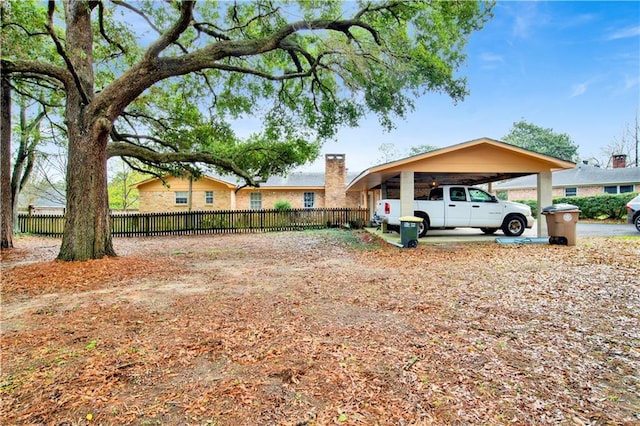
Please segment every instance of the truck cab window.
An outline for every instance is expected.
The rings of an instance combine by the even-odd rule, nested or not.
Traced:
[[[466,189],[458,187],[454,187],[450,189],[450,197],[451,201],[466,201],[466,197],[465,190]]]
[[[491,202],[493,197],[489,194],[479,189],[473,188],[469,188],[469,192],[470,196],[472,202]]]
[[[435,188],[431,190],[429,198],[431,200],[442,200],[443,198],[443,192],[442,188]]]

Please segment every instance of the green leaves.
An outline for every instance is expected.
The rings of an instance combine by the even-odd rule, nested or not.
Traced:
[[[543,128],[523,120],[514,124],[512,130],[502,139],[507,143],[536,152],[569,161],[576,161],[578,154],[578,146],[573,142],[568,134],[562,134],[554,133],[552,128]]]
[[[121,133],[150,136],[128,140],[157,151],[205,151],[233,157],[239,145],[255,147],[256,142],[282,152],[281,143],[291,143],[296,164],[311,160],[319,145],[335,136],[342,126],[355,126],[368,114],[375,113],[386,130],[393,128],[396,117],[403,117],[412,109],[414,98],[430,90],[446,93],[456,102],[467,94],[465,78],[455,76],[456,70],[465,59],[464,46],[468,34],[482,27],[491,14],[492,2],[378,2],[357,4],[334,1],[197,3],[190,23],[173,44],[160,51],[156,67],[163,68],[163,59],[179,59],[174,75],[155,82],[126,74],[143,62],[146,49],[174,26],[180,15],[180,8],[175,5],[145,0],[127,8],[118,2],[100,5],[92,11],[93,51],[96,95],[117,83],[127,90],[135,86],[142,94],[136,99],[101,99],[107,106],[123,109],[115,128]],[[26,46],[26,52],[10,52],[13,56],[62,64],[49,37],[45,36],[46,7],[37,2],[9,1],[4,15],[10,24],[3,27],[3,40]],[[240,142],[234,131],[239,119],[257,119],[261,126],[251,140]],[[298,140],[306,140],[311,146],[302,152]],[[217,61],[210,58],[222,50],[226,52]],[[65,20],[56,18],[64,35]],[[55,15],[62,19],[64,11],[58,7]],[[265,169],[259,165],[251,169]]]

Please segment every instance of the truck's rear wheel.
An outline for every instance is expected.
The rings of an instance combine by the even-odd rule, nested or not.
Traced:
[[[524,231],[526,227],[526,222],[521,216],[517,215],[510,215],[505,218],[502,227],[502,229],[505,235],[510,236],[520,236]]]

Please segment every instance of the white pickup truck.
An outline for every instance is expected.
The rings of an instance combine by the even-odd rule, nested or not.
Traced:
[[[444,185],[432,189],[428,195],[419,197],[414,200],[413,216],[419,217],[423,219],[419,226],[419,237],[425,236],[429,229],[438,229],[465,227],[478,228],[486,234],[494,234],[499,228],[508,236],[520,236],[526,228],[532,228],[534,220],[530,207],[524,204],[499,200],[494,196],[479,188],[464,186]],[[386,223],[387,229],[399,231],[400,219],[400,199],[382,199],[378,203],[372,219],[374,223]]]

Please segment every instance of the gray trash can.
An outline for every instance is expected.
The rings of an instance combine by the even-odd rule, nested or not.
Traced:
[[[419,224],[423,221],[422,218],[417,217],[413,216],[405,216],[399,218],[400,222],[400,231],[401,243],[402,247],[407,248],[415,248],[418,246]]]
[[[552,244],[556,244],[572,246],[576,245],[576,223],[578,222],[580,210],[577,206],[569,204],[556,204],[543,208],[542,213],[546,218],[547,228],[550,237],[548,241]]]

